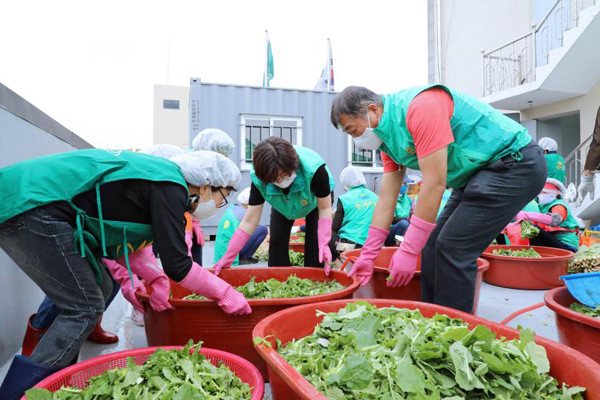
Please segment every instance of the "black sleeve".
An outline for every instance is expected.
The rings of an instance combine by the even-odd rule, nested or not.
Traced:
[[[321,198],[327,197],[331,192],[329,181],[329,175],[326,169],[326,165],[324,164],[316,170],[311,182],[311,192],[315,193],[316,197]]]
[[[255,206],[264,204],[265,200],[256,186],[252,182],[251,186],[249,199],[249,203],[247,203],[251,206]]]
[[[185,242],[185,230],[186,222],[184,214],[187,207],[187,195],[185,189],[179,185],[161,182],[152,183],[150,195],[150,212],[155,240],[154,244],[157,248],[163,268],[167,276],[178,283],[187,276],[192,265],[192,260],[189,256],[187,246]]]
[[[600,107],[597,113],[592,139],[588,153],[586,159],[584,169],[587,170],[593,171],[597,169],[600,163]]]
[[[333,220],[332,227],[332,231],[334,232],[338,232],[341,228],[344,217],[344,210],[341,202],[338,197],[338,199],[336,209]]]

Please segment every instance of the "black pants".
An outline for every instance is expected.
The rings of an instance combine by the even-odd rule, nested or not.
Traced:
[[[269,258],[268,265],[281,267],[290,266],[289,253],[289,246],[290,234],[294,221],[287,218],[273,208],[272,209],[270,219],[270,231]],[[318,238],[317,234],[318,226],[318,208],[316,208],[305,217],[306,222],[305,241],[305,252],[304,265],[312,267],[321,267],[324,265],[318,261]]]
[[[454,189],[444,210],[437,220],[436,225],[422,253],[422,277],[421,284],[423,301],[446,306],[467,312],[472,312],[477,269],[476,260],[490,243],[522,208],[542,190],[547,174],[546,164],[541,148],[532,142],[520,151],[523,157],[518,161],[518,155],[504,157],[474,174],[464,188]]]
[[[545,231],[541,228],[539,234],[535,237],[529,240],[531,245],[539,246],[543,246],[563,249],[566,250],[576,252],[576,249],[562,242],[558,239],[556,237],[553,233]]]

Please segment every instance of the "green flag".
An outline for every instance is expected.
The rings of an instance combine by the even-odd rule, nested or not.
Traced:
[[[270,87],[270,81],[274,76],[274,69],[273,56],[271,48],[270,40],[268,37],[268,33],[267,36],[267,51],[266,66],[265,71],[263,77],[263,87]]]

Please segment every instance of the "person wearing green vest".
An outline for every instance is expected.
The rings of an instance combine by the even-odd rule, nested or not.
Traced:
[[[241,177],[238,167],[224,156],[210,152],[198,152],[183,154],[168,160],[149,155],[131,152],[91,149],[55,154],[24,161],[0,169],[0,189],[4,201],[0,203],[0,247],[42,290],[61,311],[39,342],[30,357],[15,356],[0,389],[5,399],[18,398],[29,388],[48,375],[70,364],[77,355],[82,344],[102,314],[112,282],[99,259],[115,260],[123,257],[129,270],[128,255],[152,243],[159,251],[163,267],[167,276],[189,290],[215,300],[228,314],[248,314],[251,310],[244,296],[222,280],[196,264],[189,257],[185,239],[185,214],[186,210],[199,219],[205,219],[215,214],[217,208],[227,204],[226,196],[237,186]]]
[[[548,178],[552,178],[558,180],[564,184],[566,184],[566,172],[565,161],[561,154],[557,153],[558,146],[556,141],[549,137],[544,137],[539,140],[538,144],[544,152],[545,157],[547,165],[548,173]]]
[[[221,219],[219,224],[215,242],[214,257],[214,263],[218,262],[225,254],[231,238],[239,226],[248,208],[250,193],[249,187],[241,191],[237,198],[238,203],[230,207]],[[258,263],[257,259],[253,257],[255,252],[266,237],[268,233],[267,227],[263,226],[258,226],[242,249],[232,266]]]
[[[262,213],[264,203],[268,202],[272,206],[270,221],[269,266],[289,266],[289,240],[292,227],[296,218],[306,218],[305,254],[304,265],[315,267],[324,265],[325,273],[329,274],[329,262],[333,260],[329,244],[332,234],[332,207],[331,193],[334,187],[334,181],[323,159],[315,151],[299,146],[294,146],[286,140],[273,135],[257,144],[253,154],[253,163],[250,175],[252,182],[248,209],[238,228],[233,235],[225,254],[214,266],[216,275],[220,273],[221,269],[230,267],[257,227]]]
[[[517,214],[516,219],[516,223],[526,220],[531,221],[539,227],[539,233],[536,237],[528,239],[531,245],[551,247],[559,248],[575,252],[579,249],[579,225],[577,221],[574,217],[570,208],[563,200],[566,190],[565,186],[559,180],[549,177],[542,191],[538,196],[539,208],[539,212],[533,212],[523,211]]]
[[[336,208],[333,220],[332,229],[334,238],[339,238],[340,242],[359,245],[361,248],[367,237],[369,223],[372,217],[378,198],[376,194],[366,188],[366,180],[362,172],[357,168],[353,166],[348,166],[341,171],[340,180],[347,192],[338,197]]]
[[[441,85],[429,85],[406,89],[395,93],[379,95],[364,87],[349,86],[336,96],[331,107],[331,124],[352,136],[357,146],[365,150],[381,150],[384,172],[379,197],[365,246],[349,274],[358,276],[364,285],[372,277],[375,260],[386,238],[406,168],[421,170],[423,177],[419,200],[402,243],[392,258],[388,286],[406,285],[412,278],[421,254],[421,292],[423,301],[447,306],[472,313],[477,270],[476,259],[518,212],[539,193],[544,184],[547,171],[541,148],[534,143],[524,127],[486,104],[468,95]],[[442,214],[436,219],[443,193],[448,187],[454,190]]]

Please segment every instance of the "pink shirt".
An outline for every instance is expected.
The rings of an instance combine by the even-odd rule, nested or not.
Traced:
[[[450,122],[453,112],[454,107],[452,99],[448,93],[442,88],[432,88],[422,92],[413,99],[409,105],[407,112],[406,125],[413,138],[418,158],[422,158],[454,142],[454,137],[451,129]],[[396,163],[386,154],[382,152],[381,154],[384,169],[384,173],[394,172],[399,170],[400,166]]]

